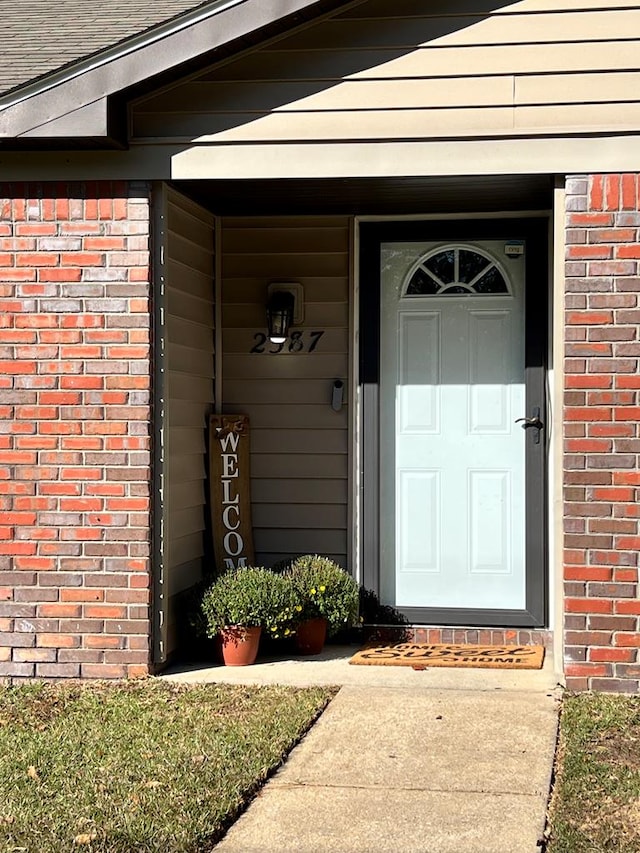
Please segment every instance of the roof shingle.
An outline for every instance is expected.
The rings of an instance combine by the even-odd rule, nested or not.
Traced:
[[[5,94],[24,85],[100,52],[200,7],[211,5],[211,0],[117,0],[17,0],[0,0],[0,55],[4,59],[0,66],[0,94]]]

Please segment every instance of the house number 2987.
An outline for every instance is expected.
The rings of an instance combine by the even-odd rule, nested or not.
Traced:
[[[290,334],[284,342],[277,344],[269,344],[268,336],[264,333],[258,332],[254,334],[255,345],[248,351],[251,353],[265,353],[276,354],[284,352],[295,353],[307,352],[311,353],[316,349],[319,342],[324,334],[324,330],[305,333],[301,331],[295,331]]]

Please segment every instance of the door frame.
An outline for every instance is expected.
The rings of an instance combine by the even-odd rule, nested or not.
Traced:
[[[410,607],[398,609],[411,624],[456,625],[487,627],[545,627],[548,613],[548,581],[547,456],[549,416],[546,391],[548,321],[549,247],[549,220],[547,216],[521,218],[441,219],[359,222],[359,295],[360,467],[360,546],[363,585],[377,593],[380,589],[380,423],[380,249],[382,242],[419,241],[429,242],[490,240],[525,241],[525,361],[526,411],[521,414],[529,416],[534,406],[540,407],[545,425],[539,445],[534,443],[534,430],[527,430],[525,460],[526,504],[525,545],[526,561],[525,606],[522,610]]]

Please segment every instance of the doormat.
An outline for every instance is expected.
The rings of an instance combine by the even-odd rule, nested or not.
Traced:
[[[543,663],[545,650],[543,646],[535,645],[530,646],[454,644],[432,644],[399,643],[391,644],[368,645],[359,650],[350,660],[350,664],[373,665],[410,666],[418,671],[433,667],[465,667],[523,669],[540,669]]]

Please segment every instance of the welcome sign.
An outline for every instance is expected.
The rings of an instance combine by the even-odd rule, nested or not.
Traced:
[[[250,453],[249,420],[246,415],[212,415],[209,420],[211,505],[215,560],[218,571],[253,565],[255,559],[252,532],[250,490]]]

